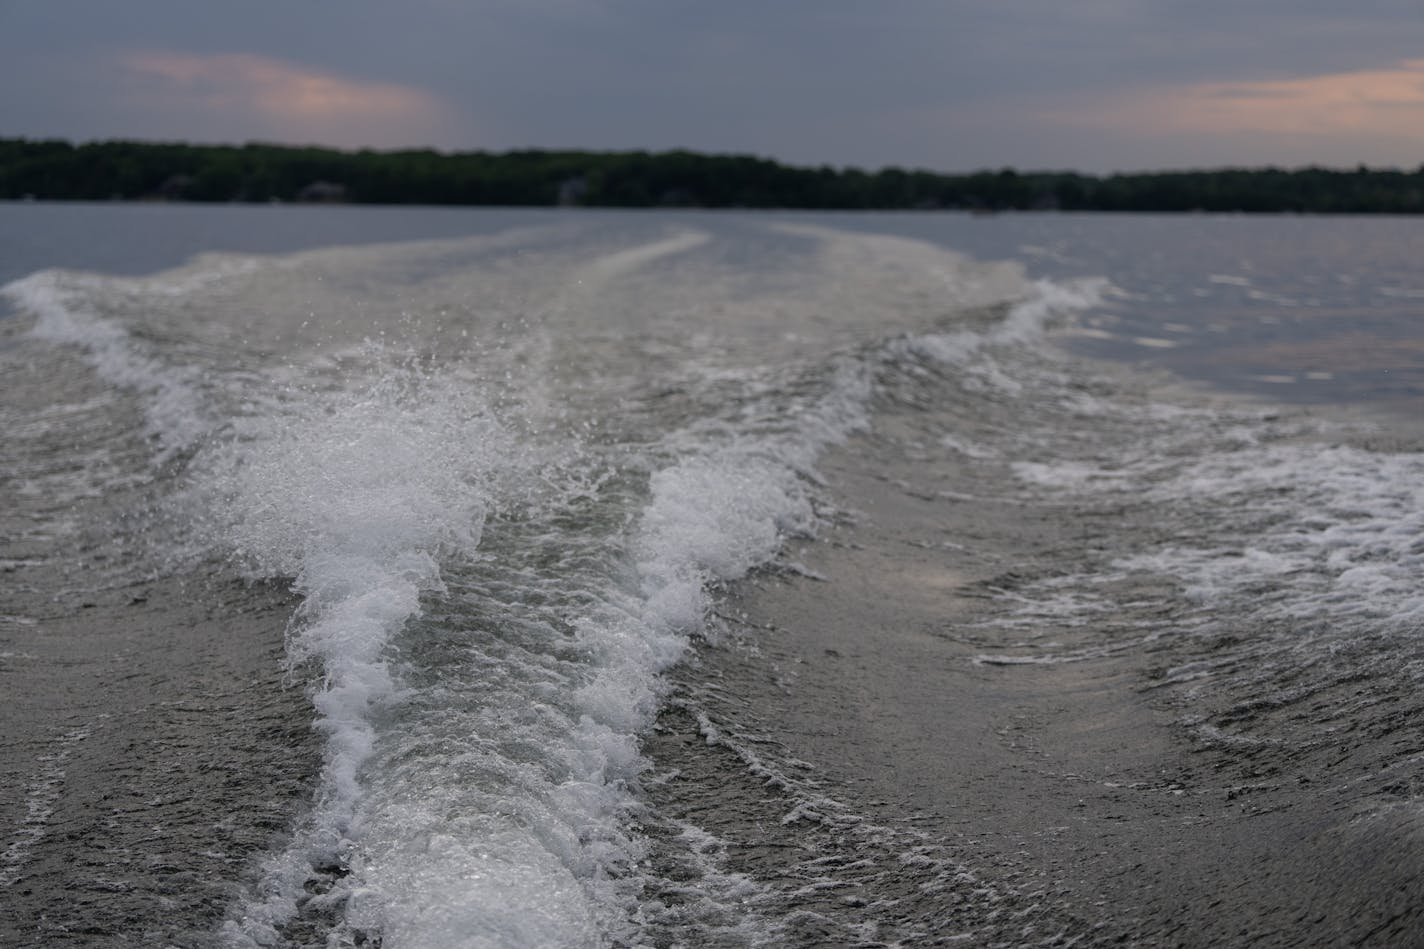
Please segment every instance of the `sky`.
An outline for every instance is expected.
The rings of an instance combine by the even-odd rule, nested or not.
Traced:
[[[0,137],[318,144],[342,147],[501,151],[516,148],[671,149],[760,155],[795,164],[969,171],[987,168],[1107,172],[1260,165],[1417,168],[1424,163],[1424,7],[1414,0],[607,0],[0,0]]]

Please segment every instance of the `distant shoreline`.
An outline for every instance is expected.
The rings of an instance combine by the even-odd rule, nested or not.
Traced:
[[[1390,169],[1240,168],[1091,175],[1070,171],[1022,172],[1009,168],[955,174],[890,167],[871,172],[853,168],[791,166],[753,156],[672,151],[656,153],[563,150],[445,153],[432,150],[358,151],[262,144],[214,145],[112,141],[76,145],[66,141],[0,138],[0,200],[190,203],[415,205],[439,206],[655,208],[863,211],[1057,211],[1193,213],[1424,214],[1424,166],[1411,172]]]
[[[0,198],[0,206],[203,208],[228,208],[309,210],[316,208],[356,210],[401,210],[597,212],[659,213],[673,211],[688,213],[727,214],[745,213],[846,214],[852,215],[901,214],[909,216],[943,214],[990,218],[1013,215],[1051,215],[1201,217],[1230,218],[1234,217],[1369,218],[1410,218],[1424,216],[1424,211],[1332,212],[1302,211],[1222,211],[1195,209],[1184,211],[1144,209],[997,209],[986,212],[963,208],[808,208],[777,206],[751,207],[578,205],[574,206],[497,204],[483,205],[461,204],[342,202],[319,203],[295,201],[178,200],[162,201],[133,198]]]

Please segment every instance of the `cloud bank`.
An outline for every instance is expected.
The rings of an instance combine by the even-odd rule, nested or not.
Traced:
[[[429,92],[412,86],[352,78],[258,55],[243,53],[200,54],[160,51],[142,51],[123,54],[117,60],[127,79],[125,95],[131,107],[190,118],[192,126],[255,130],[258,136],[284,141],[311,142],[344,146],[405,146],[438,143],[458,120],[450,107]]]

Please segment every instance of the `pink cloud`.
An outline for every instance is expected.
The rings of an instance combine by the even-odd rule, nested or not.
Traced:
[[[1352,135],[1393,139],[1405,137],[1424,145],[1424,77],[1424,60],[1409,60],[1388,68],[1275,80],[1200,83],[1128,91],[1053,112],[1052,118],[1070,124],[1152,132],[1331,138]]]
[[[1021,99],[1014,105],[1031,125],[1057,127],[1056,154],[1066,155],[1074,148],[1085,154],[1101,154],[1110,142],[1117,151],[1116,168],[1193,167],[1240,164],[1324,165],[1352,166],[1358,163],[1409,168],[1418,166],[1424,153],[1424,59],[1410,59],[1386,67],[1281,79],[1218,81],[1128,88],[1095,94],[1071,93],[1046,100]]]
[[[206,127],[225,122],[234,130],[234,137],[262,137],[345,146],[390,146],[431,144],[449,139],[451,126],[458,123],[453,111],[434,95],[416,87],[351,78],[255,55],[236,53],[206,55],[148,51],[123,55],[119,64],[136,82],[130,92],[144,109],[191,117]]]

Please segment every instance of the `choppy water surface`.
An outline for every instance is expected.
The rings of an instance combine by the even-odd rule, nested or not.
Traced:
[[[7,725],[0,880],[23,915],[8,931],[20,945],[77,939],[121,945],[138,933],[177,944],[454,946],[888,943],[944,934],[959,903],[1021,899],[1011,885],[978,879],[946,843],[867,820],[771,748],[736,739],[738,717],[685,662],[697,644],[722,640],[721,592],[757,569],[802,570],[790,545],[817,535],[837,512],[816,466],[829,448],[876,429],[888,410],[933,413],[933,440],[881,448],[961,471],[968,489],[1067,512],[1132,508],[1112,542],[1027,567],[988,591],[1004,607],[975,632],[977,664],[1056,663],[1174,644],[1156,679],[1181,700],[1182,720],[1212,742],[1284,740],[1246,727],[1271,716],[1236,707],[1264,693],[1281,709],[1362,676],[1386,676],[1382,694],[1412,684],[1419,658],[1423,462],[1409,436],[1369,437],[1311,416],[1155,393],[1147,382],[1110,382],[1061,355],[1057,341],[1162,357],[1157,364],[1343,400],[1367,395],[1420,404],[1417,292],[1393,237],[1399,222],[1188,221],[1137,220],[602,215],[468,214],[470,235],[265,254],[207,253],[160,271],[120,277],[86,261],[18,275],[4,287],[4,492],[0,677],[26,699]],[[806,887],[844,885],[812,856],[774,877],[728,861],[712,816],[663,813],[650,790],[676,779],[677,762],[653,762],[644,743],[659,713],[672,708],[792,801],[775,826],[807,820],[879,861],[867,898],[806,910]],[[83,763],[85,749],[121,741],[166,687],[174,696],[130,785],[149,796],[119,807]],[[133,667],[178,669],[116,710],[80,694],[123,674],[114,656],[141,648]],[[904,913],[891,865],[919,868],[925,912]],[[1170,618],[1119,592],[1171,588]],[[1361,717],[1343,708],[1315,738]]]
[[[1095,273],[1114,285],[1100,307],[1073,329],[1074,352],[1168,369],[1187,377],[1270,398],[1298,402],[1395,401],[1407,412],[1424,385],[1424,355],[1420,348],[1421,288],[1417,263],[1424,244],[1418,222],[1410,218],[1133,215],[1014,215],[986,220],[930,216],[901,218],[896,232],[920,237],[983,259],[1020,259],[1037,276],[1059,279]]]

